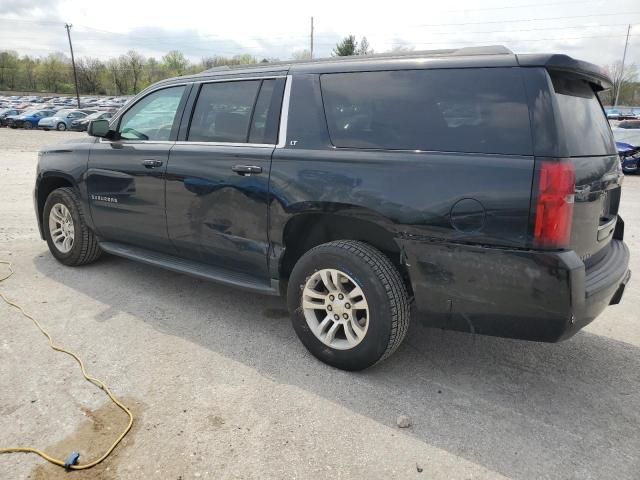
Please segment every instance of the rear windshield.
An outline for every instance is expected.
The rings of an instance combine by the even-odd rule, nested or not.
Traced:
[[[480,68],[472,69],[410,70],[325,74],[321,76],[321,85],[330,137],[333,144],[338,147],[416,150],[530,155],[532,151],[528,108],[520,70],[512,68]]]
[[[611,129],[603,109],[591,85],[584,80],[569,76],[552,72],[550,75],[553,83],[562,124],[562,135],[565,139],[570,156],[584,156],[609,155],[615,152]]]

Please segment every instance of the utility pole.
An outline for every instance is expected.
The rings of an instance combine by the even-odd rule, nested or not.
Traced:
[[[311,16],[311,20],[310,39],[310,58],[313,59],[314,47],[314,20],[313,16]]]
[[[628,45],[629,38],[631,27],[629,23],[626,38],[624,51],[622,61],[620,72],[620,81],[617,89],[613,107],[617,107],[620,92],[622,85],[624,77],[624,69]]]
[[[77,102],[77,108],[81,108],[78,85],[77,74],[72,43],[70,34],[70,30],[72,26],[72,24],[65,23],[65,27],[67,31],[71,55],[74,78],[75,87]]]

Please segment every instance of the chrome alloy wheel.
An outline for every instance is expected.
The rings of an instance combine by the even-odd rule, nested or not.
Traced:
[[[69,253],[73,246],[75,230],[73,220],[70,212],[64,204],[60,203],[55,203],[51,209],[49,215],[49,230],[53,244],[62,253]]]
[[[336,269],[323,269],[316,272],[307,279],[302,296],[302,308],[306,321],[314,335],[324,344],[334,349],[345,350],[355,347],[365,338],[369,324],[369,311],[367,301],[362,290],[350,276]]]

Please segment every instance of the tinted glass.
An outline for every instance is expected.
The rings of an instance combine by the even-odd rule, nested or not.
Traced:
[[[251,115],[261,81],[256,79],[255,81],[240,81],[213,83],[203,85],[197,100],[190,127],[188,137],[188,141],[221,142],[246,143],[248,137]]]
[[[166,141],[170,139],[171,132],[175,119],[177,111],[185,86],[178,86],[160,90],[149,94],[130,108],[122,117],[119,130],[121,137],[125,139]]]
[[[397,149],[516,154],[532,154],[528,110],[522,79],[518,69],[502,68],[479,69],[417,70],[348,73],[322,75],[321,82],[329,131],[333,144],[339,147]]]
[[[249,143],[270,144],[276,144],[275,132],[267,132],[268,117],[275,88],[276,80],[264,80],[261,87],[254,111],[249,139]]]
[[[560,116],[562,132],[561,133],[567,144],[569,155],[574,156],[607,155],[616,152],[609,123],[598,99],[590,84],[585,81],[564,75],[551,73],[551,77],[556,95]]]

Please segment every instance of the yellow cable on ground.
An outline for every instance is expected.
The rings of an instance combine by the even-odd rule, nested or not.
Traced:
[[[42,326],[38,321],[24,310],[22,306],[10,300],[0,291],[0,297],[9,305],[19,310],[23,316],[31,320],[48,340],[50,346],[53,350],[68,354],[76,360],[80,367],[84,378],[105,392],[112,401],[115,404],[127,414],[129,418],[128,424],[124,430],[103,455],[90,463],[66,465],[64,461],[52,457],[37,448],[27,447],[0,448],[0,454],[7,453],[33,453],[58,466],[67,468],[71,470],[82,470],[90,468],[100,463],[108,457],[130,430],[133,424],[134,417],[130,409],[117,399],[104,382],[88,374],[85,368],[83,361],[74,353],[55,344],[51,336]],[[15,273],[11,262],[0,260],[0,264],[8,265],[9,273],[0,279],[0,283],[11,277]]]

